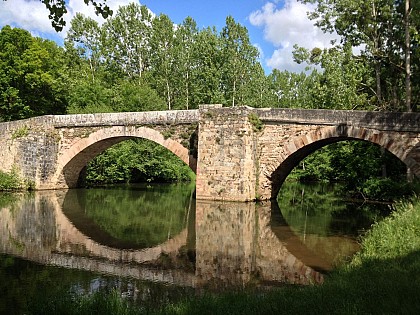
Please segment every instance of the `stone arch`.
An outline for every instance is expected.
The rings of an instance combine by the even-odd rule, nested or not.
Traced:
[[[329,144],[347,140],[358,140],[367,141],[381,146],[401,160],[409,168],[413,170],[414,175],[420,178],[420,163],[419,159],[420,143],[417,141],[393,131],[382,131],[373,129],[343,125],[331,126],[317,129],[306,134],[294,138],[285,145],[286,151],[286,158],[279,157],[272,169],[274,169],[270,177],[271,183],[271,200],[276,198],[281,186],[286,178],[295,166],[304,158],[315,151]]]
[[[125,140],[132,138],[142,138],[150,140],[161,145],[169,150],[181,159],[185,163],[190,166],[194,172],[196,168],[196,160],[193,156],[189,155],[189,150],[176,141],[169,138],[165,138],[160,132],[150,128],[145,127],[127,126],[114,126],[100,129],[90,134],[86,137],[80,139],[73,143],[66,149],[60,152],[57,162],[57,168],[53,180],[55,187],[70,188],[76,187],[79,176],[82,170],[90,160],[113,145]]]

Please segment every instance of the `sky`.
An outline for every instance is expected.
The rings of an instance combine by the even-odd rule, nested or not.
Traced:
[[[106,2],[115,12],[119,6],[134,2],[145,5],[156,15],[165,14],[176,24],[180,24],[188,15],[194,19],[200,29],[210,26],[215,26],[217,30],[221,31],[225,24],[226,17],[230,15],[238,22],[248,29],[251,43],[260,49],[260,60],[267,74],[274,69],[285,70],[297,72],[304,70],[304,65],[299,65],[293,62],[292,53],[294,44],[310,49],[315,47],[324,48],[329,47],[331,40],[339,38],[334,34],[324,34],[321,30],[314,26],[312,21],[307,18],[307,12],[313,9],[310,5],[306,5],[294,0],[213,0],[209,1],[189,0],[107,0]],[[67,25],[62,32],[57,33],[51,26],[47,10],[40,0],[0,0],[0,28],[6,25],[22,28],[30,31],[32,35],[55,40],[58,44],[62,45],[72,17],[78,12],[97,20],[100,24],[105,21],[100,17],[96,16],[92,6],[86,6],[83,0],[66,0],[68,11],[65,17]]]

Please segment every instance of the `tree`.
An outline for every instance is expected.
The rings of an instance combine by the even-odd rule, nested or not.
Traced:
[[[411,51],[410,28],[410,17],[412,9],[410,5],[410,0],[405,0],[404,5],[404,28],[405,38],[404,42],[405,50],[404,48],[405,60],[405,77],[406,99],[406,107],[407,111],[412,111],[411,100],[411,93],[412,95],[411,86]]]
[[[64,54],[64,50],[51,41],[32,37],[29,32],[21,29],[4,26],[0,32],[0,120],[10,120],[26,118],[34,116],[49,114],[61,114],[65,113],[67,104],[66,97],[66,86],[67,78],[65,69],[62,62]]]
[[[226,25],[223,29],[221,34],[222,44],[222,52],[224,60],[223,75],[222,80],[225,88],[226,98],[228,99],[232,106],[234,106],[238,103],[244,105],[244,88],[251,78],[251,73],[253,66],[257,63],[257,59],[259,54],[257,48],[253,46],[250,42],[247,29],[238,23],[237,24],[231,15],[226,18]]]
[[[125,75],[132,79],[134,78],[141,79],[150,66],[150,39],[152,32],[152,15],[146,6],[141,6],[132,2],[129,5],[120,7],[115,16],[107,21],[102,28],[102,50],[107,64],[112,70]]]
[[[66,22],[63,18],[63,14],[67,13],[66,2],[65,0],[40,0],[46,7],[49,12],[49,18],[53,27],[57,32],[62,30],[66,24]],[[111,9],[106,5],[106,0],[97,1],[95,0],[84,0],[86,5],[92,4],[95,9],[95,13],[102,16],[105,19],[113,13]]]
[[[275,98],[272,107],[289,108],[314,108],[314,102],[312,101],[310,91],[313,90],[318,81],[313,79],[318,77],[318,71],[311,72],[313,73],[309,76],[304,73],[297,73],[286,71],[281,71],[277,69],[273,69],[272,73],[268,77],[270,88]]]
[[[273,91],[271,90],[269,78],[265,75],[264,71],[260,63],[256,63],[251,70],[251,76],[250,80],[246,86],[246,90],[244,92],[244,104],[254,107],[259,108],[275,107],[276,103],[276,97]]]
[[[315,108],[342,109],[367,109],[367,96],[362,82],[366,75],[366,68],[363,62],[352,54],[351,46],[348,44],[323,50],[315,48],[311,51],[295,46],[298,54],[294,54],[295,60],[300,63],[304,61],[311,65],[319,65],[322,69],[322,73],[314,70],[311,75],[314,84],[308,89],[306,86],[304,91],[300,88],[297,93],[302,93],[309,92],[311,101]]]
[[[324,30],[330,32],[335,31],[341,36],[343,44],[349,43],[350,45],[364,47],[362,55],[366,60],[366,64],[371,66],[375,83],[372,87],[376,100],[379,109],[401,110],[400,99],[405,98],[406,109],[415,107],[411,101],[411,67],[411,56],[415,50],[415,41],[410,38],[416,34],[419,25],[409,0],[339,0],[335,1],[325,0],[299,0],[305,3],[313,3],[317,5],[314,11],[309,14],[310,18],[316,20],[315,24]]]
[[[173,82],[176,78],[172,74],[174,70],[174,65],[175,61],[174,56],[174,25],[167,15],[162,14],[152,20],[152,25],[153,31],[150,46],[152,54],[151,57],[151,66],[153,74],[153,79],[155,88],[160,94],[164,95],[167,103],[167,109],[171,111],[173,104],[173,97],[174,89]]]
[[[195,46],[197,42],[198,31],[196,23],[191,17],[187,17],[179,27],[175,30],[174,55],[175,64],[174,71],[174,77],[178,78],[176,88],[178,96],[174,101],[180,105],[176,107],[189,109],[196,99],[197,81],[196,82],[197,72],[201,70],[197,66],[199,56],[195,52]]]
[[[77,58],[87,61],[88,69],[75,65],[71,68],[77,68],[75,75],[83,75],[93,84],[98,73],[102,65],[102,56],[101,29],[97,22],[90,18],[85,16],[79,12],[71,21],[71,26],[68,32],[67,37],[65,40],[65,47],[69,54],[73,52],[78,56],[72,59],[73,61]]]
[[[222,76],[223,62],[221,50],[222,50],[221,40],[218,35],[216,29],[208,27],[200,31],[197,36],[197,41],[194,53],[197,57],[198,64],[197,66],[199,70],[197,74],[197,94],[198,102],[202,104],[224,104],[226,101],[223,93],[221,84]]]

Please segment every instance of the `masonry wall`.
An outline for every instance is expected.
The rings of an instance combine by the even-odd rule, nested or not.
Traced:
[[[249,110],[243,107],[227,108],[223,108],[203,107],[200,112],[199,132],[198,141],[198,155],[196,185],[196,193],[197,199],[221,200],[234,201],[248,201],[256,199],[256,195],[258,164],[256,148],[257,141],[253,126],[249,120]]]
[[[197,154],[196,149],[197,142],[193,141],[196,134],[198,115],[197,109],[189,111],[162,111],[131,113],[121,113],[43,116],[23,120],[0,123],[0,170],[4,172],[11,172],[12,170],[33,187],[37,189],[49,189],[74,187],[73,182],[68,185],[67,178],[76,178],[76,183],[80,171],[89,160],[110,146],[118,142],[129,138],[144,137],[163,145],[176,154],[195,171]],[[64,157],[72,153],[78,155],[78,159],[73,159],[74,163],[68,163],[67,172],[73,171],[78,174],[68,174],[63,177],[63,169],[64,165],[60,164]],[[82,142],[95,132],[99,135],[88,143],[89,149],[82,147]]]
[[[58,134],[51,125],[51,116],[45,116],[20,121],[1,124],[0,129],[0,170],[7,172],[14,171],[30,185],[35,185],[39,182],[48,180],[49,175],[53,173],[55,169],[56,160],[58,149]]]

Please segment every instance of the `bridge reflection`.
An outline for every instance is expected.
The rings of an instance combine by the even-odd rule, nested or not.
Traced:
[[[100,233],[94,233],[85,227],[75,225],[63,212],[63,207],[79,207],[76,189],[67,191],[39,191],[32,194],[20,194],[12,201],[0,206],[0,252],[44,264],[86,270],[120,276],[165,283],[186,287],[202,288],[243,287],[250,285],[258,285],[286,283],[305,284],[323,282],[323,275],[314,269],[322,270],[331,268],[316,257],[316,253],[311,253],[310,266],[304,264],[306,248],[286,225],[273,224],[272,214],[280,215],[276,204],[232,203],[196,201],[196,209],[191,209],[189,221],[196,224],[190,224],[176,236],[157,246],[143,249],[117,248],[113,240]],[[294,243],[295,248],[300,248],[296,256],[287,249],[287,243]]]

